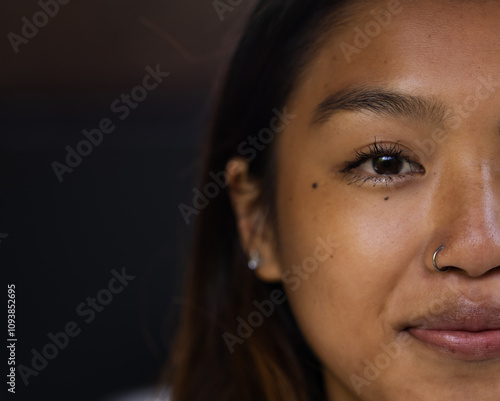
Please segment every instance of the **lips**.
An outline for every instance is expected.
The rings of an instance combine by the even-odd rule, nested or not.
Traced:
[[[491,301],[474,303],[467,300],[455,300],[452,302],[446,303],[438,314],[427,313],[422,315],[418,320],[418,324],[405,328],[412,336],[435,351],[452,358],[474,361],[500,358],[500,307]]]

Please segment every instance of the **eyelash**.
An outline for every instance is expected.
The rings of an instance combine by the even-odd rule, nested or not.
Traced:
[[[361,186],[367,182],[372,182],[374,187],[378,184],[381,183],[388,185],[392,183],[402,181],[408,176],[412,176],[417,172],[412,169],[416,166],[423,171],[423,167],[418,163],[412,160],[404,151],[397,142],[395,143],[384,143],[380,144],[375,141],[373,144],[369,146],[368,151],[356,151],[356,158],[352,161],[347,161],[344,163],[344,167],[341,171],[348,180],[349,181],[348,185],[356,185]],[[412,170],[410,173],[406,173],[394,175],[380,175],[376,176],[363,174],[354,172],[354,170],[366,162],[372,159],[382,156],[399,158],[400,157],[410,164]]]

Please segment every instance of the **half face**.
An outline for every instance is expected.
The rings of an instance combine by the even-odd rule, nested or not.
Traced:
[[[296,117],[278,139],[277,233],[279,244],[277,255],[281,278],[302,331],[323,365],[330,400],[417,401],[499,401],[500,385],[500,2],[412,1],[371,3],[353,21],[332,33],[310,65],[286,107]],[[437,266],[450,268],[445,272],[438,272],[431,261],[435,250],[444,245],[436,257]]]

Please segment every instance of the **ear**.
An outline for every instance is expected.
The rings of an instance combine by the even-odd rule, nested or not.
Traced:
[[[260,182],[248,173],[248,163],[246,159],[238,157],[232,159],[227,163],[226,171],[229,182],[229,193],[232,205],[236,218],[240,241],[243,249],[248,256],[253,249],[259,252],[261,262],[259,266],[255,271],[256,275],[263,281],[274,282],[281,280],[281,272],[277,259],[271,230],[267,223],[265,214],[261,206],[257,202],[261,191]]]

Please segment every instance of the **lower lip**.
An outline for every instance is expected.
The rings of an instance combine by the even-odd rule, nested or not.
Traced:
[[[486,360],[500,357],[500,330],[489,330],[474,332],[469,331],[447,330],[440,330],[409,328],[409,333],[421,341],[457,359],[472,360]]]

